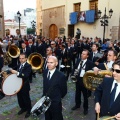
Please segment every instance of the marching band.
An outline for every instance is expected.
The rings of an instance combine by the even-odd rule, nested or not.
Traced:
[[[62,104],[61,100],[67,93],[67,81],[74,76],[75,82],[75,106],[72,107],[71,110],[75,110],[81,107],[82,102],[81,99],[81,94],[83,94],[84,101],[83,102],[83,110],[84,108],[83,114],[86,115],[88,114],[89,105],[88,98],[94,93],[95,101],[95,110],[97,114],[95,119],[99,120],[99,117],[109,116],[114,116],[115,119],[120,120],[120,108],[119,104],[120,98],[120,66],[119,54],[120,50],[120,41],[116,45],[115,43],[105,39],[105,43],[102,43],[100,38],[96,38],[93,40],[89,38],[82,37],[82,39],[74,38],[68,38],[62,39],[64,38],[59,37],[52,41],[50,38],[41,37],[39,36],[35,37],[31,35],[24,37],[20,35],[17,29],[17,37],[12,36],[8,37],[2,41],[0,38],[0,73],[4,65],[5,60],[8,60],[4,56],[9,53],[9,58],[10,57],[10,53],[13,54],[13,51],[11,47],[12,45],[18,46],[13,50],[18,54],[18,48],[20,51],[19,56],[11,58],[11,61],[6,64],[12,69],[8,70],[13,74],[15,74],[19,77],[23,79],[23,84],[21,89],[17,92],[18,102],[21,109],[18,113],[18,115],[22,114],[23,112],[27,111],[25,116],[26,118],[30,116],[30,112],[32,108],[29,93],[30,87],[29,83],[32,83],[32,77],[35,77],[36,73],[32,69],[32,63],[27,63],[27,58],[33,53],[39,53],[44,58],[39,61],[44,60],[44,64],[39,72],[43,73],[43,96],[47,97],[51,100],[48,108],[40,107],[39,105],[39,110],[36,112],[35,110],[31,112],[36,114],[33,115],[37,115],[42,112],[45,113],[45,120],[63,120],[62,111]],[[93,71],[94,75],[91,77],[97,80],[96,77],[102,77],[102,81],[96,88],[95,92],[93,92],[88,88],[84,86],[84,78],[86,71]],[[112,76],[106,75],[99,75],[99,71],[103,71],[101,70],[106,70],[111,72]],[[0,92],[0,99],[2,99],[6,94],[2,92],[2,84],[0,86],[1,91]],[[90,78],[91,76],[88,76],[91,83],[89,82],[92,87],[93,82]],[[33,60],[35,63],[39,63],[37,58]],[[0,84],[2,81],[2,77],[0,77]],[[21,69],[21,65],[23,65],[22,71]],[[115,91],[113,96],[111,94]],[[115,88],[115,84],[118,86]],[[49,92],[53,90],[55,92]],[[50,79],[49,76],[49,71],[50,73]]]

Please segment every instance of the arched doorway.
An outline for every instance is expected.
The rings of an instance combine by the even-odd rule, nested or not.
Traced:
[[[58,38],[58,29],[56,25],[55,24],[51,24],[53,25],[50,25],[49,30],[49,36],[53,41],[57,36]]]

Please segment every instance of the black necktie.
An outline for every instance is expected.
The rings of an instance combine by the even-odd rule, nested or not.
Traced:
[[[80,65],[78,76],[80,76],[80,75],[82,68],[83,60],[82,62],[81,60]]]
[[[118,85],[119,84],[115,83],[114,87],[110,95],[110,108],[114,102],[116,91],[116,89]]]
[[[48,76],[47,77],[49,81],[50,79],[50,72],[48,72]]]
[[[21,72],[23,68],[23,65],[21,65],[19,69],[19,72]]]

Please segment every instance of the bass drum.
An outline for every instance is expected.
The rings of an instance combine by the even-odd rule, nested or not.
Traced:
[[[11,96],[17,94],[20,90],[22,88],[23,82],[22,78],[18,78],[16,74],[9,74],[7,75],[5,76],[7,77],[3,77],[2,86],[2,92],[6,95]]]
[[[45,96],[43,96],[33,107],[31,111],[32,116],[36,116],[36,117],[40,115],[41,114],[45,113],[50,106],[51,104],[51,99],[49,97]]]
[[[109,116],[102,116],[104,117],[100,117],[99,120],[116,120],[113,118],[109,119],[107,119],[111,117]]]

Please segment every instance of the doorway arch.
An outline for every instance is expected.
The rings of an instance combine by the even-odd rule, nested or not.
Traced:
[[[53,25],[50,25],[49,30],[49,37],[53,40],[55,40],[56,37],[58,37],[58,29],[56,25],[55,24],[51,24]]]

